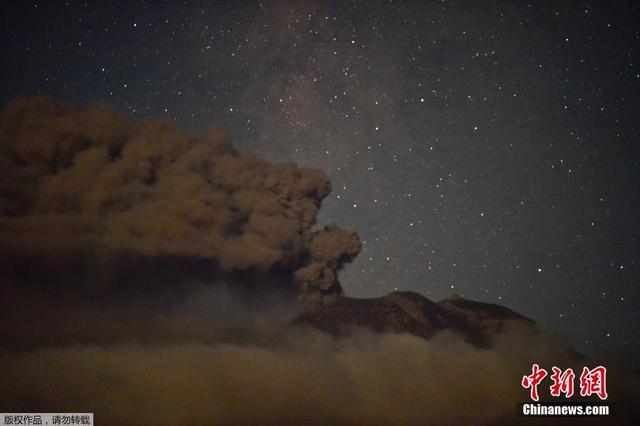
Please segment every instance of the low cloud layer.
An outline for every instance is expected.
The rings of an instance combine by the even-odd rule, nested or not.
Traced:
[[[477,350],[452,334],[444,333],[429,341],[410,335],[374,335],[363,332],[341,340],[307,330],[290,331],[276,343],[267,346],[192,342],[186,344],[152,345],[131,344],[110,346],[91,345],[47,348],[23,354],[4,354],[0,360],[8,373],[0,378],[0,396],[17,409],[94,410],[100,423],[113,424],[379,424],[490,424],[514,422],[515,403],[526,399],[527,391],[519,387],[519,378],[530,366],[531,361],[557,364],[566,355],[552,349],[548,341],[528,341],[528,345],[513,345],[514,341],[532,337],[515,328],[504,333],[493,350]]]

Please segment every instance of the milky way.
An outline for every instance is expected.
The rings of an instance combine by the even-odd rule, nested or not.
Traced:
[[[471,299],[503,304],[571,337],[583,351],[603,346],[638,351],[640,251],[638,114],[640,79],[639,6],[637,2],[562,2],[561,6],[505,2],[329,2],[195,2],[143,5],[38,3],[2,4],[2,53],[0,98],[4,101],[23,95],[48,94],[71,102],[104,99],[137,116],[166,118],[195,131],[213,126],[226,127],[240,151],[326,170],[335,189],[324,202],[320,220],[357,230],[363,241],[362,253],[339,277],[347,294],[363,297],[378,296],[397,289],[418,291],[435,300],[457,293]]]

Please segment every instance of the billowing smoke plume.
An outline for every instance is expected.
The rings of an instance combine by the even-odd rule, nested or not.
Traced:
[[[204,261],[217,271],[227,273],[242,271],[263,276],[262,283],[273,282],[267,276],[274,271],[291,275],[306,292],[340,293],[336,271],[360,251],[358,234],[332,225],[317,231],[313,230],[320,203],[330,193],[330,183],[323,172],[290,164],[273,164],[236,153],[223,132],[213,131],[203,137],[192,137],[161,121],[136,122],[106,104],[96,104],[81,110],[43,96],[13,101],[3,109],[0,126],[0,237],[4,254],[10,254],[12,264],[18,259],[62,257],[70,253],[82,254],[99,252],[99,257],[154,258]]]

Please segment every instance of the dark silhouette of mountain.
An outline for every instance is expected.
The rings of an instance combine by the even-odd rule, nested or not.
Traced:
[[[419,294],[412,292],[394,292],[384,297],[365,299],[342,296],[329,303],[306,306],[304,310],[292,321],[296,325],[311,326],[331,335],[344,335],[359,327],[376,332],[408,333],[428,339],[441,330],[450,330],[461,334],[465,340],[477,347],[490,347],[492,337],[500,332],[508,321],[517,321],[537,332],[537,326],[533,321],[505,307],[493,304],[477,302],[458,297],[454,297],[436,303]]]

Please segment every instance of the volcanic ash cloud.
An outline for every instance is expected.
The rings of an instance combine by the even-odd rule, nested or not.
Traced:
[[[152,259],[157,258],[205,263],[213,270],[223,273],[244,272],[264,277],[259,282],[294,286],[306,293],[341,294],[336,272],[360,251],[360,241],[356,233],[330,225],[321,230],[312,230],[321,202],[331,192],[330,183],[322,171],[299,167],[292,163],[274,164],[237,153],[223,133],[215,130],[202,137],[190,136],[162,121],[135,121],[106,104],[94,104],[80,109],[45,96],[15,100],[4,107],[0,120],[0,237],[4,254],[3,273],[15,276],[24,276],[18,265],[33,265],[34,259],[43,267],[63,269],[92,254],[102,258]],[[291,280],[268,279],[275,272]]]

